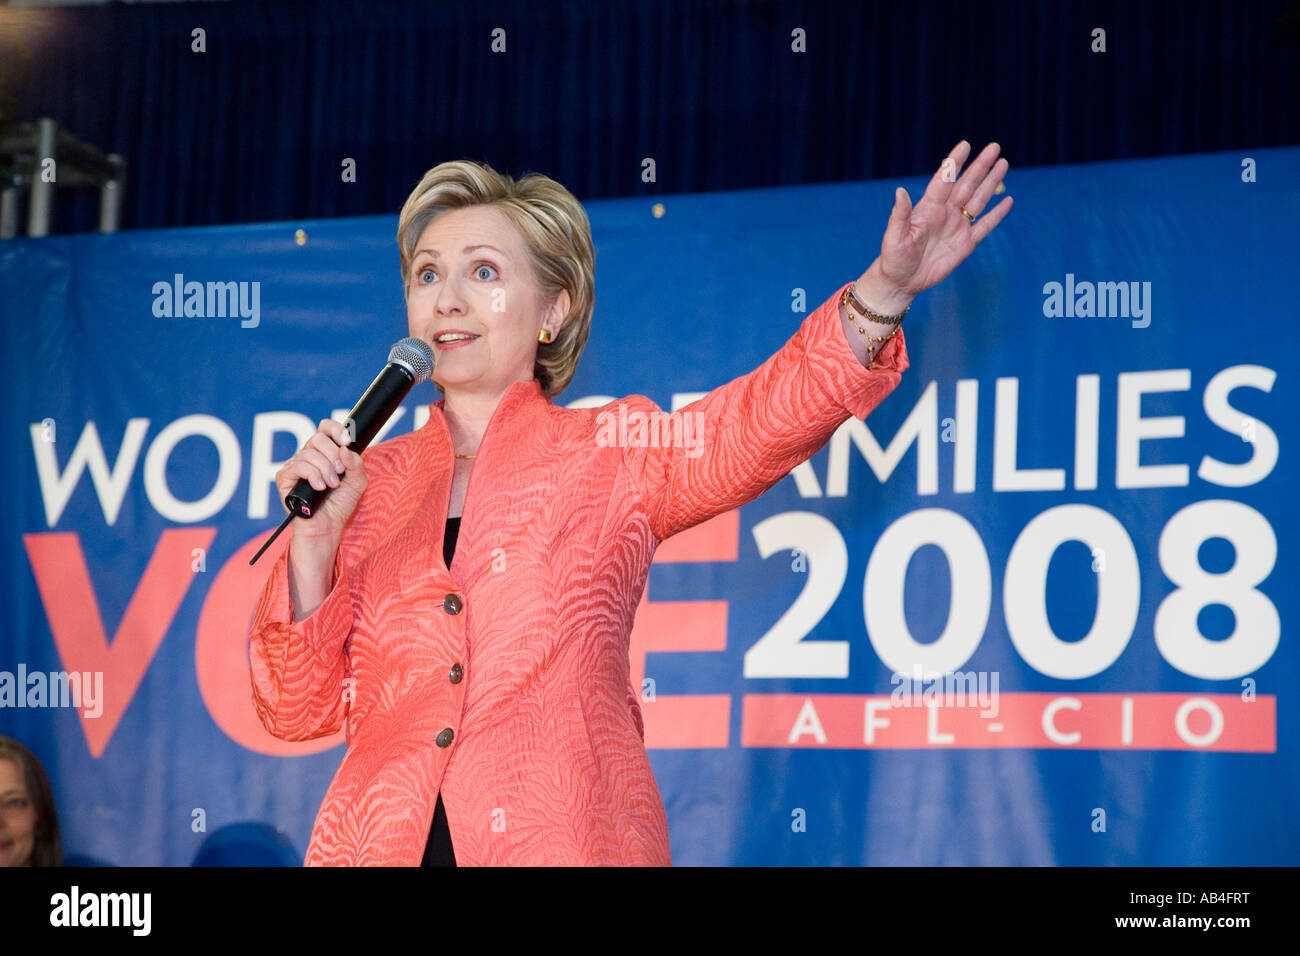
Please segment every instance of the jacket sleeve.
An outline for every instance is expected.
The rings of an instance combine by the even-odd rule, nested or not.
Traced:
[[[756,370],[737,378],[668,416],[644,395],[626,398],[628,417],[636,412],[673,420],[675,434],[688,436],[702,428],[696,448],[686,441],[639,441],[630,427],[622,458],[641,493],[654,535],[661,541],[709,518],[752,501],[817,452],[848,417],[865,418],[897,386],[909,364],[902,328],[877,354],[871,368],[862,365],[846,341],[839,314],[839,298],[847,282],[807,318],[787,343]]]
[[[308,740],[336,733],[342,727],[348,711],[346,688],[347,665],[344,647],[353,627],[354,613],[347,564],[347,535],[335,558],[333,587],[320,606],[302,622],[294,620],[288,577],[288,546],[280,554],[260,595],[249,629],[249,660],[254,706],[263,725],[275,737],[287,740]]]

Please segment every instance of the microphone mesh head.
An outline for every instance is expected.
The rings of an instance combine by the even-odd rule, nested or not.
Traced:
[[[434,362],[432,350],[428,343],[417,337],[407,337],[394,344],[391,348],[388,361],[400,363],[410,369],[414,376],[414,383],[419,384],[429,379]]]

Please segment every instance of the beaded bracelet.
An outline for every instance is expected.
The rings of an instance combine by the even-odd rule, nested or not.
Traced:
[[[910,304],[900,315],[889,317],[881,316],[861,304],[853,293],[853,286],[849,285],[845,289],[840,301],[853,324],[861,334],[871,342],[881,342],[880,348],[896,335],[903,319],[910,309]],[[855,311],[865,313],[864,317],[881,324],[892,324],[895,328],[886,336],[873,336],[868,334],[855,317]],[[877,346],[868,344],[868,357],[873,360]]]

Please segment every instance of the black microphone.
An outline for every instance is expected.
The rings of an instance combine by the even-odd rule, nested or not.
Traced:
[[[414,385],[429,379],[435,361],[429,344],[418,337],[406,337],[393,345],[386,365],[353,408],[344,422],[352,438],[348,447],[357,454],[361,454],[396,410]],[[278,528],[249,562],[252,566],[295,516],[310,519],[333,488],[328,485],[317,491],[307,478],[300,478],[284,501],[290,512]]]

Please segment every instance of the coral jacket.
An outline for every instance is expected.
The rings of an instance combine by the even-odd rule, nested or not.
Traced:
[[[656,547],[672,535],[754,499],[819,450],[850,414],[862,419],[896,387],[909,363],[901,330],[866,369],[845,342],[838,309],[839,289],[761,366],[668,417],[645,396],[632,396],[597,410],[554,406],[535,380],[511,384],[486,428],[469,484],[457,548],[450,570],[441,555],[455,459],[440,399],[423,426],[365,451],[368,487],[342,538],[331,594],[305,621],[294,621],[287,580],[287,548],[280,554],[260,595],[250,627],[251,679],[256,710],[267,731],[285,740],[306,740],[346,730],[347,750],[320,807],[304,862],[308,865],[419,865],[438,795],[442,793],[458,865],[669,865],[670,845],[664,807],[647,754],[636,690],[629,681],[629,636]],[[687,414],[703,435],[683,429]]]

